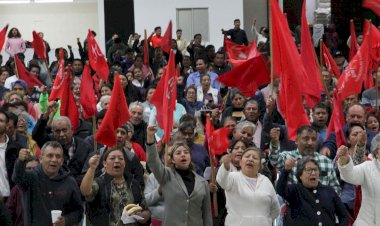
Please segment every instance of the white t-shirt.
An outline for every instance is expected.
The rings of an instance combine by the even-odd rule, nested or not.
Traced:
[[[9,139],[7,135],[6,137],[6,142],[4,143],[0,143],[0,194],[4,197],[8,197],[10,194],[10,189],[7,172],[5,154],[7,146]]]

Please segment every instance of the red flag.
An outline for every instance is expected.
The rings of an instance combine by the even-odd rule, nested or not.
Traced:
[[[301,90],[302,86],[300,83],[305,76],[304,75],[305,71],[302,65],[302,62],[296,46],[291,35],[286,19],[280,9],[276,0],[271,0],[272,31],[273,53],[272,51],[274,68],[281,77],[279,99],[280,108],[287,125],[289,137],[291,140],[295,140],[297,131],[300,126],[306,125],[310,125],[308,118],[302,104]]]
[[[209,155],[211,156],[214,161],[215,165],[217,165],[216,155],[222,155],[226,153],[230,143],[228,136],[230,132],[230,129],[225,127],[215,130],[211,122],[209,115],[207,115],[206,118],[206,134],[208,146]]]
[[[371,48],[371,56],[369,69],[371,69],[375,71],[378,71],[378,67],[379,67],[378,63],[380,62],[380,32],[377,27],[373,25],[370,21],[366,20],[365,21],[364,30],[364,34],[367,34],[368,32],[369,27],[371,26],[371,33],[370,31],[371,36],[371,40],[370,44]]]
[[[319,68],[317,64],[317,60],[308,24],[306,16],[306,0],[304,0],[303,3],[302,13],[301,20],[301,59],[306,73],[303,73],[304,76],[306,76],[302,82],[303,86],[302,91],[303,91],[308,108],[312,108],[321,101],[321,90],[323,90],[322,85]]]
[[[149,45],[148,43],[146,30],[144,30],[144,41],[143,52],[144,60],[143,58],[144,62],[143,62],[148,68],[149,66]]]
[[[8,27],[8,25],[6,25],[0,32],[0,53],[2,49],[5,41],[7,31]]]
[[[165,33],[163,37],[162,38],[161,43],[161,47],[163,51],[169,54],[171,49],[172,49],[172,21],[170,20],[169,24]]]
[[[71,72],[71,68],[72,67],[68,66],[65,72],[66,74],[62,87],[62,94],[61,98],[60,115],[63,116],[67,116],[70,120],[72,125],[72,129],[74,132],[77,128],[79,123],[79,113],[77,105],[71,87],[71,76],[72,78]]]
[[[242,64],[236,67],[230,71],[221,75],[217,79],[226,86],[238,88],[246,97],[252,97],[255,93],[258,87],[262,85],[270,82],[270,76],[265,64],[261,56],[260,56],[247,60]]]
[[[44,41],[34,30],[33,32],[33,38],[32,45],[34,49],[34,53],[38,56],[38,58],[42,60],[46,60],[47,59],[46,52],[46,46]]]
[[[59,52],[59,57],[58,64],[59,64],[57,72],[51,92],[49,96],[49,101],[53,101],[61,98],[63,90],[62,87],[63,83],[65,79],[64,79],[66,75],[65,73],[64,62],[64,55],[62,47]]]
[[[86,63],[83,70],[80,89],[80,103],[82,107],[83,116],[84,120],[92,117],[96,114],[96,106],[97,102],[95,94],[94,86],[94,82],[91,76],[90,66]]]
[[[380,0],[363,0],[362,6],[365,8],[371,9],[376,15],[377,13],[377,16],[380,16]]]
[[[43,83],[33,74],[26,70],[20,59],[18,58],[17,54],[14,55],[15,61],[15,66],[16,66],[19,79],[24,80],[28,86],[28,87],[32,87],[37,86],[39,87],[43,85]]]
[[[209,155],[212,160],[213,161],[215,166],[217,165],[217,161],[214,150],[211,145],[211,144],[213,141],[213,137],[212,135],[214,131],[214,128],[211,122],[209,115],[206,115],[206,130],[205,128],[208,149]]]
[[[361,92],[363,82],[367,76],[370,57],[369,56],[369,43],[371,40],[371,35],[368,34],[372,31],[368,31],[370,32],[365,35],[363,42],[354,58],[350,61],[348,65],[343,72],[337,83],[336,87],[340,98],[343,99],[351,95],[358,94]]]
[[[355,30],[355,26],[353,20],[351,20],[350,23],[350,34],[351,38],[350,41],[350,45],[349,60],[351,61],[357,52],[359,47],[358,43],[357,42]]]
[[[127,102],[124,93],[120,80],[119,74],[115,71],[114,80],[114,87],[112,91],[110,103],[109,107],[101,124],[100,127],[95,136],[95,140],[102,144],[106,145],[110,147],[116,144],[116,136],[115,132],[117,128],[127,122],[130,118]]]
[[[329,51],[329,50],[324,43],[322,43],[323,61],[328,71],[332,74],[338,79],[339,79],[340,75],[340,71],[335,61]]]
[[[260,54],[256,47],[256,42],[252,41],[249,46],[241,45],[237,44],[233,42],[229,39],[225,37],[224,40],[224,45],[229,57],[229,61],[232,65],[237,66],[243,63],[247,60],[260,55]]]
[[[88,53],[90,64],[92,68],[99,76],[101,78],[106,82],[108,82],[109,73],[110,73],[108,65],[106,60],[94,37],[90,29],[87,36],[88,44]]]
[[[333,105],[333,110],[328,128],[326,136],[326,140],[327,139],[332,131],[334,131],[336,136],[336,143],[338,147],[339,147],[346,144],[345,136],[343,131],[344,121],[343,109],[342,105],[342,101],[337,94],[337,92],[334,92]]]
[[[169,61],[165,73],[159,82],[156,90],[150,102],[155,105],[157,114],[156,117],[159,126],[164,130],[165,140],[166,144],[170,144],[170,134],[172,130],[173,121],[173,117],[174,111],[176,107],[176,91],[177,93],[176,87],[177,81],[175,65],[175,56],[173,52],[174,51],[170,51]]]

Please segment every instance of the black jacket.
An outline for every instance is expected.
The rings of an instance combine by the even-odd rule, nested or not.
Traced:
[[[17,143],[15,142],[11,139],[9,139],[6,149],[5,154],[5,162],[8,178],[10,189],[12,189],[15,185],[12,180],[12,176],[15,163],[18,157],[19,151],[21,148],[21,146]]]
[[[139,143],[144,150],[145,151],[146,138],[147,124],[145,121],[143,121],[138,125],[133,125],[134,127],[134,132],[133,136],[131,140],[132,141]]]
[[[93,226],[109,226],[109,218],[110,214],[113,214],[113,210],[112,206],[110,202],[111,198],[111,185],[113,177],[106,173],[94,179],[99,184],[99,190],[94,200],[88,203],[88,208],[90,220]],[[131,175],[125,172],[124,176],[127,183],[133,195],[135,204],[139,204],[143,209],[146,209],[146,206],[144,198],[142,195],[142,191],[137,181],[133,179]]]
[[[24,226],[52,225],[51,210],[62,210],[62,215],[65,219],[66,225],[78,224],[81,220],[83,215],[83,207],[79,188],[74,178],[70,176],[70,173],[66,167],[62,166],[57,176],[53,178],[49,178],[44,172],[41,165],[31,170],[25,170],[25,161],[21,161],[17,160],[13,177],[14,182],[20,186],[24,192]]]

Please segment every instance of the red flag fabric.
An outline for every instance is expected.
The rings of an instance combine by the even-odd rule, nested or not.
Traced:
[[[82,107],[83,118],[86,119],[93,117],[96,113],[96,106],[97,102],[95,94],[94,86],[94,82],[91,76],[90,66],[86,63],[83,70],[80,89],[80,103]]]
[[[174,111],[176,107],[176,103],[177,81],[175,65],[175,56],[172,50],[170,52],[169,61],[165,73],[158,83],[157,88],[151,100],[151,104],[155,105],[157,114],[156,117],[159,126],[164,130],[165,140],[166,144],[170,144],[170,134],[172,130],[173,121],[173,117]]]
[[[338,80],[340,76],[340,71],[335,61],[329,51],[329,50],[323,42],[322,44],[323,60],[324,64],[329,72],[334,75]]]
[[[229,39],[225,37],[224,40],[224,44],[227,54],[228,52],[229,59],[228,61],[235,66],[237,66],[243,63],[247,60],[260,55],[260,54],[256,47],[256,44],[253,40],[249,46],[241,45],[237,44],[233,42]]]
[[[281,77],[279,99],[280,110],[283,116],[286,121],[289,137],[292,141],[296,139],[296,132],[299,127],[305,125],[310,125],[308,118],[302,104],[302,97],[301,92],[302,84],[299,83],[303,81],[305,71],[302,65],[302,62],[296,46],[291,35],[286,19],[280,9],[276,0],[271,0],[272,31],[273,59],[274,68]]]
[[[60,115],[62,116],[66,116],[70,119],[72,127],[73,132],[77,129],[79,122],[79,113],[77,105],[71,87],[71,79],[72,75],[71,72],[71,68],[72,67],[68,66],[65,72],[66,74],[62,87],[62,94],[61,98]]]
[[[143,60],[144,62],[143,61],[144,65],[147,65],[145,66],[149,67],[149,45],[148,43],[146,29],[144,32],[144,39],[143,54],[144,58]]]
[[[214,161],[215,165],[217,165],[217,162],[216,155],[222,155],[226,153],[230,143],[228,136],[230,132],[230,129],[225,127],[215,130],[211,122],[210,117],[208,114],[206,117],[206,133],[208,148],[209,154]]]
[[[169,54],[171,49],[172,49],[172,21],[170,20],[169,24],[165,33],[161,41],[161,47],[163,51]]]
[[[328,128],[326,136],[326,140],[328,138],[331,132],[335,132],[337,146],[339,147],[346,144],[345,136],[343,131],[344,121],[343,109],[342,104],[342,100],[337,94],[337,92],[334,92],[333,105],[333,110]]]
[[[214,167],[215,166],[217,165],[217,161],[213,147],[212,148],[211,144],[213,141],[213,137],[212,135],[214,131],[214,128],[211,122],[210,117],[209,115],[206,115],[206,126],[205,130],[206,134],[207,144],[209,155],[214,163]]]
[[[46,60],[47,59],[46,52],[46,46],[44,41],[34,30],[33,32],[33,38],[32,45],[34,49],[34,53],[38,56],[38,58],[42,60]]]
[[[340,98],[343,99],[351,95],[358,94],[361,92],[363,82],[367,76],[370,57],[369,56],[369,43],[371,40],[371,35],[368,34],[372,31],[368,31],[370,32],[365,35],[363,42],[354,58],[350,61],[348,65],[343,72],[337,83],[336,87]]]
[[[362,6],[365,8],[371,9],[376,15],[377,13],[377,16],[380,16],[380,0],[363,0]]]
[[[368,32],[369,27],[371,26],[371,33],[370,31],[371,36],[371,40],[370,44],[371,48],[371,56],[369,69],[376,71],[378,70],[380,59],[380,33],[379,29],[370,22],[371,21],[365,20],[364,30],[364,34],[367,34]]]
[[[26,70],[20,59],[18,57],[16,53],[14,56],[15,60],[15,62],[19,79],[24,80],[28,86],[29,87],[33,87],[37,86],[39,87],[43,85],[43,83],[33,74]]]
[[[106,82],[108,82],[109,73],[110,73],[108,65],[106,60],[94,37],[90,29],[87,36],[88,46],[88,53],[90,64],[93,70],[98,74],[100,78]]]
[[[301,59],[306,73],[303,73],[304,76],[306,76],[302,82],[303,86],[302,91],[306,100],[306,104],[311,110],[315,105],[321,101],[321,91],[323,90],[321,78],[316,56],[306,16],[306,0],[304,0],[303,3],[301,21]]]
[[[242,64],[236,67],[230,71],[221,75],[217,79],[226,86],[238,88],[243,94],[245,96],[249,98],[253,96],[260,85],[266,84],[270,82],[270,76],[268,72],[264,61],[261,56],[260,56],[247,60]]]
[[[353,20],[351,20],[350,23],[350,37],[351,37],[350,41],[350,45],[349,60],[351,61],[357,52],[359,47],[359,46],[357,42],[356,36],[355,27]]]
[[[0,53],[2,49],[5,42],[6,34],[8,29],[8,25],[6,25],[0,32]]]
[[[117,128],[127,122],[130,118],[127,102],[124,93],[120,80],[119,74],[115,71],[114,80],[114,87],[112,91],[110,103],[109,107],[101,124],[95,136],[95,140],[102,144],[106,145],[110,148],[116,144],[116,136],[115,132]]]
[[[53,101],[57,99],[60,99],[63,91],[62,86],[65,79],[64,79],[66,75],[65,73],[64,58],[64,53],[62,47],[59,51],[59,57],[58,64],[59,64],[56,76],[52,87],[51,92],[49,96],[49,101]]]

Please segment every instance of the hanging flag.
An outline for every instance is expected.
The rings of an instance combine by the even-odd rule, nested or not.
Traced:
[[[224,43],[225,49],[228,54],[229,57],[228,61],[235,67],[240,65],[245,62],[249,59],[259,56],[260,54],[256,47],[256,42],[252,41],[249,46],[241,45],[235,43],[226,37],[224,37]]]
[[[2,49],[5,42],[6,34],[8,29],[8,25],[6,25],[0,32],[0,53]]]
[[[270,82],[270,76],[265,64],[261,56],[259,56],[250,59],[240,65],[229,71],[223,74],[217,78],[220,82],[229,87],[236,87],[242,92],[244,96],[248,98],[252,97],[255,93],[259,86],[266,84]]]
[[[358,43],[357,42],[356,36],[355,27],[353,20],[350,20],[350,38],[351,36],[350,43],[350,48],[349,57],[349,61],[351,61],[357,52],[359,47]]]
[[[33,33],[33,38],[32,45],[34,49],[34,53],[38,56],[39,59],[46,61],[47,57],[46,52],[46,46],[44,41],[34,30]]]
[[[119,72],[115,72],[114,77],[114,86],[112,91],[110,103],[103,120],[95,136],[95,140],[102,144],[106,145],[110,148],[116,144],[116,129],[128,121],[130,118],[127,102],[124,93],[120,80],[120,77],[118,73]]]
[[[157,114],[156,117],[159,126],[164,130],[165,140],[166,144],[170,144],[170,135],[172,130],[173,120],[173,116],[176,106],[177,79],[176,75],[175,62],[175,56],[172,50],[170,52],[169,61],[167,67],[167,69],[157,85],[157,88],[151,100],[151,104],[155,105]]]
[[[28,86],[29,87],[35,87],[35,86],[39,87],[43,85],[43,83],[33,74],[26,70],[23,64],[16,54],[14,55],[15,61],[15,65],[17,69],[18,76],[20,80],[24,80]]]
[[[279,104],[280,110],[286,122],[286,123],[290,140],[296,140],[297,129],[301,126],[306,125],[311,125],[302,104],[302,93],[301,93],[303,78],[305,78],[305,71],[302,65],[301,59],[287,23],[286,19],[280,9],[276,0],[271,0],[272,32],[272,43],[273,47],[272,52],[273,62],[276,73],[281,76],[279,100]]]
[[[146,30],[144,30],[144,34],[143,55],[144,59],[143,60],[144,66],[145,64],[148,68],[149,66],[149,46],[147,38],[147,34]]]
[[[70,119],[72,127],[72,131],[74,131],[77,129],[79,122],[79,113],[77,105],[71,87],[71,80],[72,76],[71,71],[71,66],[69,65],[65,71],[66,75],[62,86],[62,94],[61,98],[60,115],[62,116],[66,116]]]
[[[322,47],[323,61],[328,71],[335,76],[335,78],[339,79],[340,75],[340,71],[335,61],[329,51],[329,50],[324,43],[322,43]]]
[[[54,83],[52,87],[51,92],[48,99],[49,101],[53,101],[57,99],[60,99],[62,95],[63,89],[62,90],[62,85],[65,80],[66,73],[65,75],[64,54],[62,47],[59,51],[58,68],[57,73],[55,78]]]
[[[172,49],[172,21],[170,20],[169,24],[165,33],[163,37],[162,36],[161,44],[160,44],[162,49],[164,52],[169,54],[171,49]]]
[[[376,15],[380,17],[380,0],[363,0],[362,5],[365,8],[371,9]]]
[[[110,73],[108,65],[106,60],[94,37],[93,34],[89,28],[88,36],[87,34],[88,48],[88,53],[90,64],[92,68],[99,76],[102,79],[106,82],[108,82],[109,73]]]
[[[323,89],[320,73],[314,48],[306,16],[306,0],[304,0],[303,3],[301,21],[301,59],[306,73],[301,73],[305,76],[302,82],[303,86],[302,91],[305,98],[307,107],[311,109],[318,103],[321,101],[321,92]]]
[[[328,138],[331,132],[334,132],[336,137],[336,142],[338,148],[342,145],[346,145],[346,143],[345,136],[343,131],[343,127],[345,123],[344,118],[342,103],[342,98],[341,100],[337,93],[338,92],[334,92],[333,103],[333,110],[328,128],[326,136],[326,140]]]
[[[90,67],[88,63],[86,63],[83,70],[80,89],[80,103],[82,107],[83,119],[88,119],[92,117],[96,114],[96,106],[97,102],[96,97],[94,86],[94,82],[91,76],[91,72]]]

